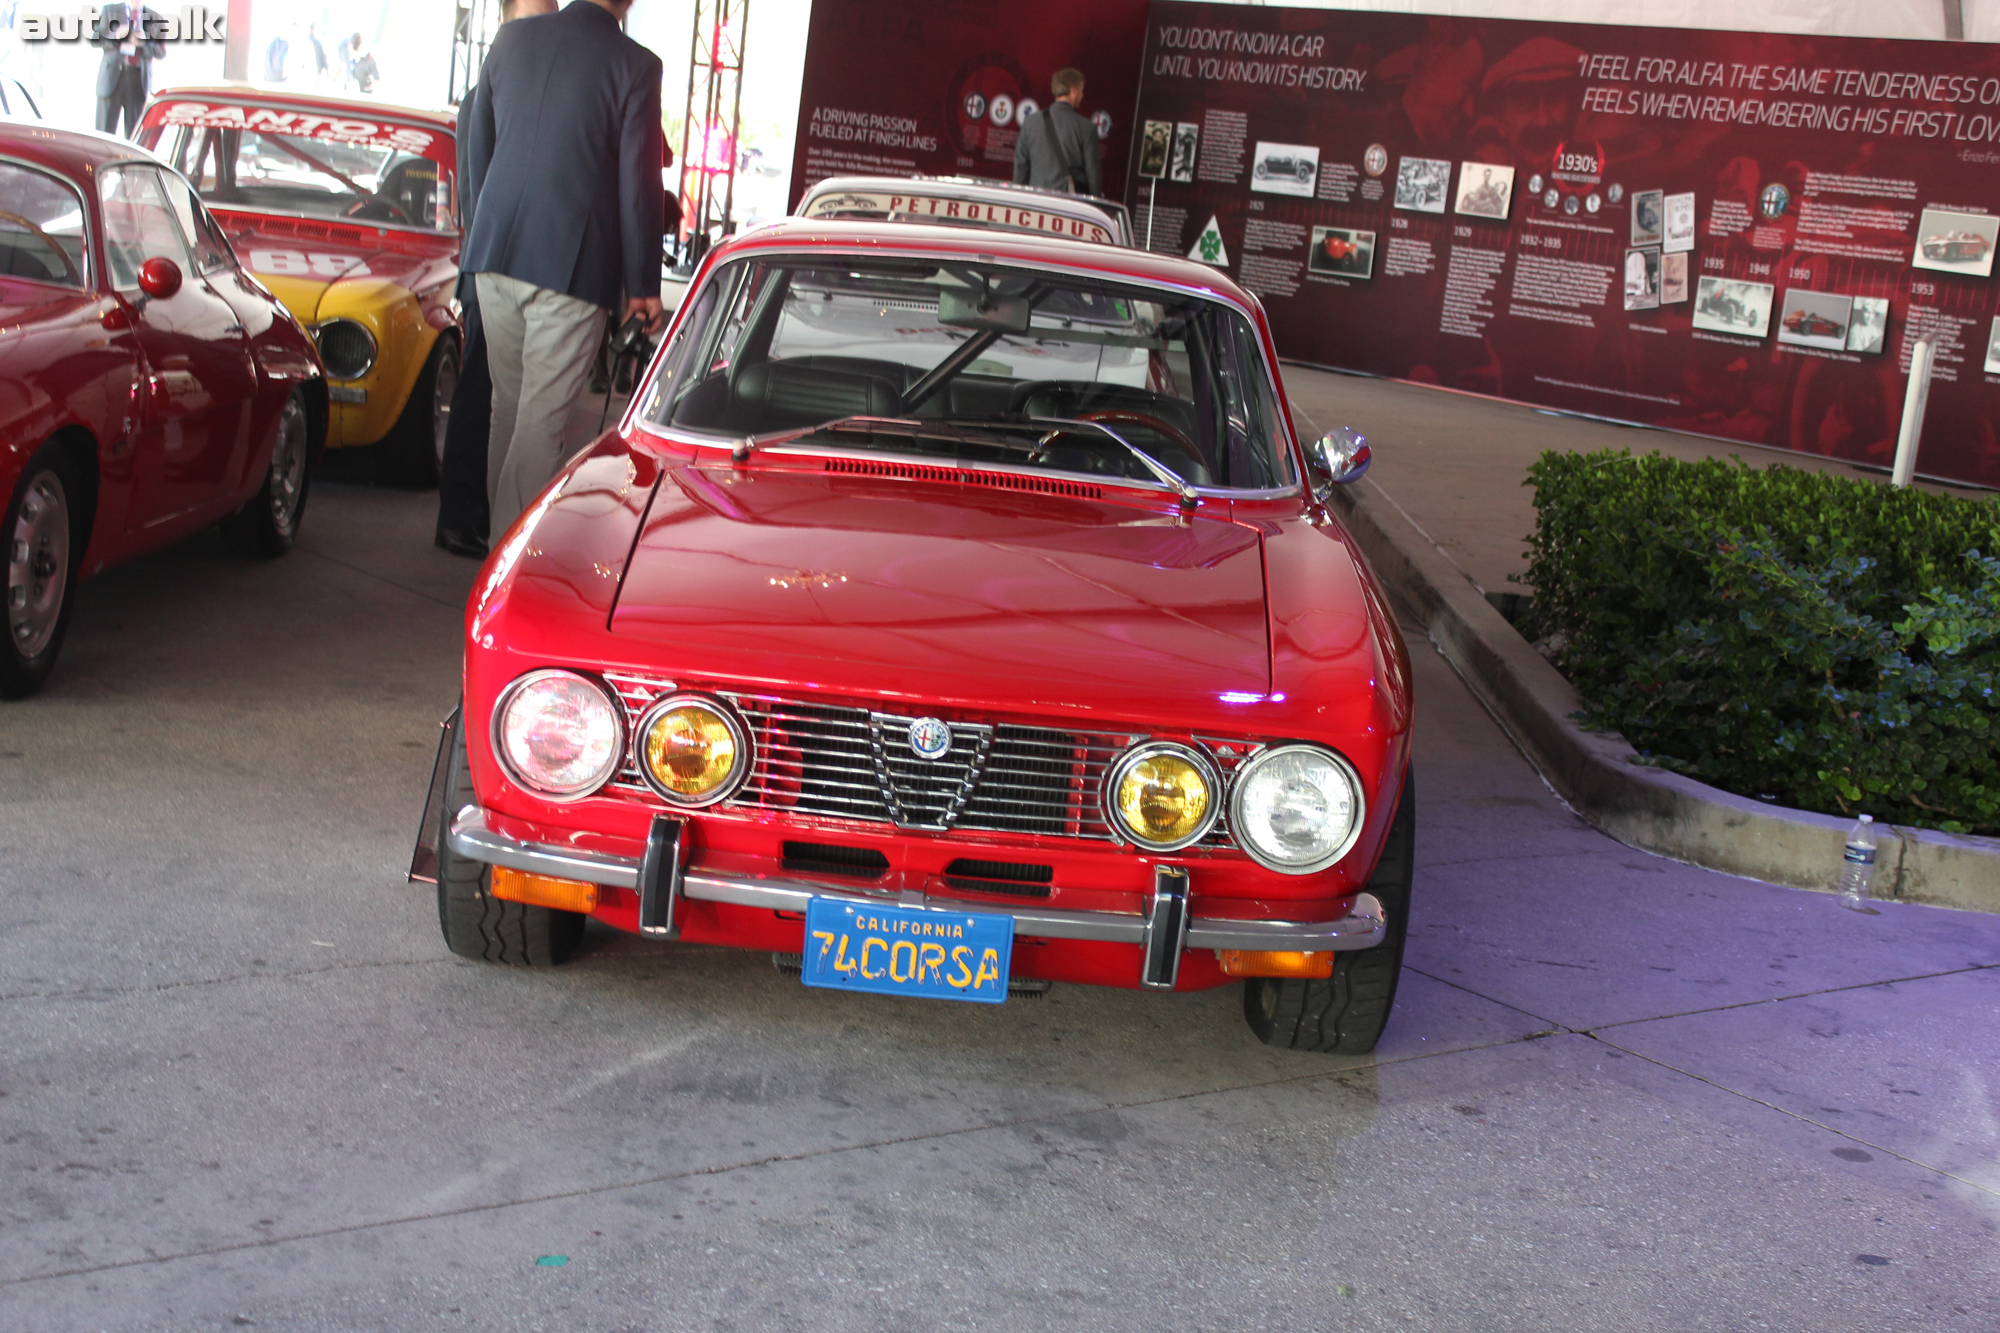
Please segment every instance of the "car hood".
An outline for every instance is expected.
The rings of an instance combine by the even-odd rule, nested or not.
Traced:
[[[610,624],[615,635],[646,643],[646,657],[673,671],[936,700],[1043,702],[1069,708],[1113,707],[1141,700],[1265,694],[1270,678],[1265,588],[1258,535],[1231,522],[1091,498],[792,471],[687,465],[665,474],[634,548]]]
[[[342,289],[341,310],[354,310],[356,302],[367,303],[374,288],[384,300],[430,287],[442,278],[456,251],[456,237],[288,218],[266,218],[251,214],[229,214],[225,225],[240,260],[304,325],[316,322],[331,290]]]

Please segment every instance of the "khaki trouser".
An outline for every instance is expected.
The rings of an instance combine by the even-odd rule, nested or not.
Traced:
[[[589,369],[602,338],[608,312],[594,304],[497,273],[481,272],[475,277],[493,387],[493,402],[487,473],[491,518],[489,530],[495,542],[542,490],[565,460],[564,429],[586,386]]]

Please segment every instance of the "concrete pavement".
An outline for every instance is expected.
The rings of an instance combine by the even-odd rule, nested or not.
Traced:
[[[1735,458],[1752,467],[1787,466],[1886,483],[1886,473],[1822,457],[1548,412],[1531,407],[1403,382],[1286,365],[1283,378],[1293,407],[1322,431],[1346,424],[1362,432],[1376,451],[1377,464],[1364,484],[1384,495],[1485,593],[1531,593],[1518,579],[1528,566],[1524,554],[1535,525],[1532,489],[1524,485],[1528,469],[1545,449],[1571,453],[1624,448],[1641,455],[1655,452],[1686,461]],[[1993,492],[1920,479],[1916,484],[1934,492],[1990,498]]]
[[[457,619],[474,567],[429,547],[433,497],[327,484],[313,499],[300,550],[271,565],[235,564],[210,534],[84,585],[65,659],[46,693],[0,710],[0,1280],[0,1327],[28,1329],[1245,1329],[1990,1330],[2000,1325],[2000,918],[1896,904],[1859,917],[1829,898],[1732,879],[1634,852],[1587,828],[1550,795],[1422,638],[1413,634],[1423,780],[1413,937],[1395,1018],[1374,1059],[1270,1052],[1248,1035],[1236,989],[1166,997],[1065,986],[993,1009],[808,991],[755,954],[643,942],[595,929],[575,965],[543,975],[462,963],[443,952],[430,890],[401,881],[440,718],[455,694]]]

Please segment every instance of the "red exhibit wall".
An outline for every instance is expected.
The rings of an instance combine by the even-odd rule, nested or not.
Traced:
[[[1264,301],[1286,356],[1617,419],[1887,466],[1894,456],[1911,343],[1924,331],[1940,340],[1918,468],[1928,475],[2000,487],[1994,408],[2000,404],[2000,279],[1991,275],[2000,216],[2000,51],[1989,45],[1522,22],[1158,1],[1150,11],[1128,198],[1154,249],[1211,257]]]
[[[1050,102],[1050,78],[1059,69],[1073,65],[1087,77],[1082,113],[1100,119],[1105,187],[1116,198],[1125,179],[1147,16],[1147,0],[1021,0],[1001,5],[972,0],[817,0],[812,6],[790,196],[795,203],[808,185],[833,174],[974,175],[1010,180],[1019,119],[1012,113],[1024,97],[1045,108]]]

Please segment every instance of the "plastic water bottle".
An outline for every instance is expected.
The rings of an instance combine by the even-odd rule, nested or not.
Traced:
[[[1876,857],[1877,839],[1871,815],[1862,814],[1846,836],[1842,870],[1839,883],[1839,892],[1846,907],[1859,911],[1873,911],[1868,906]]]

